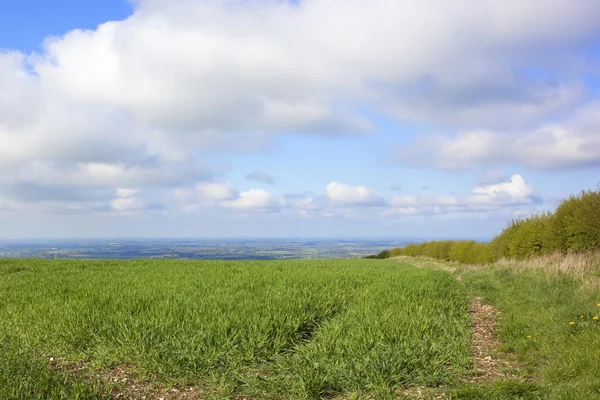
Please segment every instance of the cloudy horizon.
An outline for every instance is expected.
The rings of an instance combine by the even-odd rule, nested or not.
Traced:
[[[25,0],[0,4],[0,239],[84,237],[214,237],[491,238],[511,219],[554,208],[563,199],[584,189],[596,189],[600,180],[600,2],[593,0],[446,1],[386,0],[151,0],[90,2]]]

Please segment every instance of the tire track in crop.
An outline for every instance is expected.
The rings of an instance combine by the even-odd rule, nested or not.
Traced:
[[[333,320],[344,312],[346,308],[341,304],[339,304],[331,310],[320,315],[318,314],[301,322],[295,330],[295,337],[286,344],[279,352],[279,354],[290,353],[295,353],[299,347],[308,345],[313,339],[324,325]]]

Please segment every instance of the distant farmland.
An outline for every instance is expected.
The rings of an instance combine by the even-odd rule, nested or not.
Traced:
[[[144,260],[126,261],[88,261],[0,260],[0,398],[101,398],[105,397],[160,398],[271,398],[283,399],[331,397],[346,398],[395,398],[408,388],[456,385],[472,368],[469,295],[455,277],[443,271],[420,269],[397,261],[355,260],[289,261],[248,261],[244,262]]]

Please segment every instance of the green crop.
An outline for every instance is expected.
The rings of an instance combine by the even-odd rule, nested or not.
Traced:
[[[161,382],[167,387],[175,385],[200,387],[208,396],[270,398],[320,398],[324,396],[362,396],[370,394],[384,399],[404,387],[450,385],[467,373],[470,366],[469,298],[464,289],[451,275],[440,271],[419,269],[393,261],[349,260],[243,262],[142,260],[126,261],[77,261],[1,260],[0,265],[0,377],[0,398],[97,398],[107,395],[107,389],[94,373],[124,366],[134,370],[139,377]],[[51,358],[65,365],[76,362],[84,372],[69,373],[49,362]]]

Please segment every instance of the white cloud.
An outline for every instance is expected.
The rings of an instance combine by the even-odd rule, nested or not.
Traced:
[[[288,203],[284,200],[273,196],[268,192],[261,189],[252,189],[245,191],[240,191],[228,182],[203,182],[198,184],[192,190],[182,188],[174,190],[173,194],[178,201],[183,210],[194,213],[201,211],[235,211],[252,213],[255,212],[278,212]]]
[[[538,128],[513,134],[490,131],[469,131],[460,133],[453,137],[442,136],[419,139],[411,145],[400,150],[399,158],[402,163],[422,165],[432,164],[447,169],[467,169],[476,167],[503,164],[518,164],[539,169],[561,169],[578,168],[600,165],[600,101],[594,101],[578,110],[575,114],[559,122],[544,124]]]
[[[229,183],[225,182],[205,182],[197,185],[196,190],[199,195],[200,199],[205,199],[215,201],[221,201],[234,200],[239,198],[240,194],[238,190]]]
[[[271,194],[264,190],[260,189],[249,189],[251,190],[241,192],[238,198],[232,201],[224,203],[224,206],[243,211],[275,212],[280,211],[282,204],[281,200],[274,198]]]
[[[520,75],[513,66],[544,64],[546,58],[569,51],[569,46],[583,43],[598,34],[597,16],[600,8],[596,0],[508,1],[504,2],[453,0],[441,7],[437,4],[413,0],[393,2],[378,0],[366,4],[357,0],[308,0],[295,5],[286,2],[187,1],[141,1],[134,15],[124,21],[106,23],[91,31],[77,30],[47,41],[44,54],[33,60],[34,69],[48,87],[80,102],[115,107],[152,126],[191,128],[199,134],[204,130],[339,131],[369,128],[369,123],[362,117],[348,118],[338,99],[378,99],[383,107],[398,111],[402,115],[429,118],[437,114],[452,115],[465,114],[461,120],[498,121],[505,112],[529,114],[545,114],[571,102],[576,86],[537,83]],[[551,60],[555,67],[560,67],[560,57]],[[457,113],[454,104],[461,105]]]
[[[474,187],[470,195],[466,196],[448,195],[402,196],[394,196],[390,202],[391,207],[384,211],[384,215],[403,215],[436,214],[455,212],[485,211],[515,206],[535,204],[536,200],[532,187],[526,183],[521,175],[516,174],[511,177],[510,181],[494,184]]]
[[[337,182],[334,181],[328,184],[326,189],[327,195],[332,203],[335,205],[354,206],[382,206],[385,202],[375,191],[363,185],[353,186]]]
[[[93,30],[76,30],[46,40],[43,51],[28,56],[17,51],[0,51],[0,187],[48,186],[92,189],[112,192],[124,187],[138,190],[183,188],[186,194],[199,182],[219,178],[203,160],[204,154],[225,151],[255,151],[270,143],[275,135],[290,133],[343,134],[372,130],[374,125],[363,111],[388,113],[453,129],[457,125],[470,129],[454,137],[441,137],[434,161],[449,169],[512,161],[541,168],[557,168],[599,164],[600,148],[597,137],[597,105],[591,105],[587,118],[579,115],[554,126],[540,123],[549,115],[568,110],[588,95],[570,68],[586,61],[581,50],[600,36],[600,3],[596,0],[481,0],[448,0],[442,5],[432,1],[345,0],[263,1],[139,0],[133,15],[125,20],[103,23]],[[383,200],[368,188],[334,183],[327,195],[339,205],[383,205]],[[213,200],[239,201],[239,206],[267,201],[263,192],[228,193],[226,189]],[[553,80],[528,76],[528,71],[549,70]],[[500,127],[525,132],[507,139]],[[101,208],[119,200],[125,208],[125,199],[103,200]],[[15,202],[14,190],[2,195]]]
[[[469,198],[468,203],[474,205],[499,204],[523,204],[531,202],[531,197],[533,194],[533,189],[527,184],[522,176],[517,174],[512,176],[509,183],[507,182],[476,187],[473,189],[472,194]]]
[[[3,52],[0,48],[0,118],[1,124],[9,128],[14,128],[30,122],[32,117],[38,115],[40,111],[39,82],[37,77],[22,69],[25,62],[26,56],[16,51],[10,52]]]
[[[119,188],[116,192],[116,197],[111,203],[112,210],[123,213],[139,212],[145,210],[145,204],[134,196],[139,191],[131,189]]]
[[[391,205],[394,206],[407,206],[412,207],[421,206],[419,207],[428,206],[437,206],[450,207],[459,205],[460,201],[457,196],[445,195],[436,195],[416,196],[412,196],[408,195],[406,196],[396,196],[392,198]]]
[[[127,189],[119,188],[116,193],[117,197],[122,198],[129,198],[135,195],[138,191],[133,189]]]
[[[469,194],[461,195],[428,194],[424,195],[402,195],[392,196],[388,202],[371,189],[365,186],[352,186],[334,182],[330,183],[326,188],[327,196],[315,196],[288,203],[288,207],[296,212],[301,216],[307,218],[319,218],[342,217],[354,219],[364,219],[393,216],[412,216],[457,213],[478,213],[517,207],[532,205],[540,201],[529,184],[527,184],[521,175],[515,174],[508,181],[487,185],[475,186]]]

